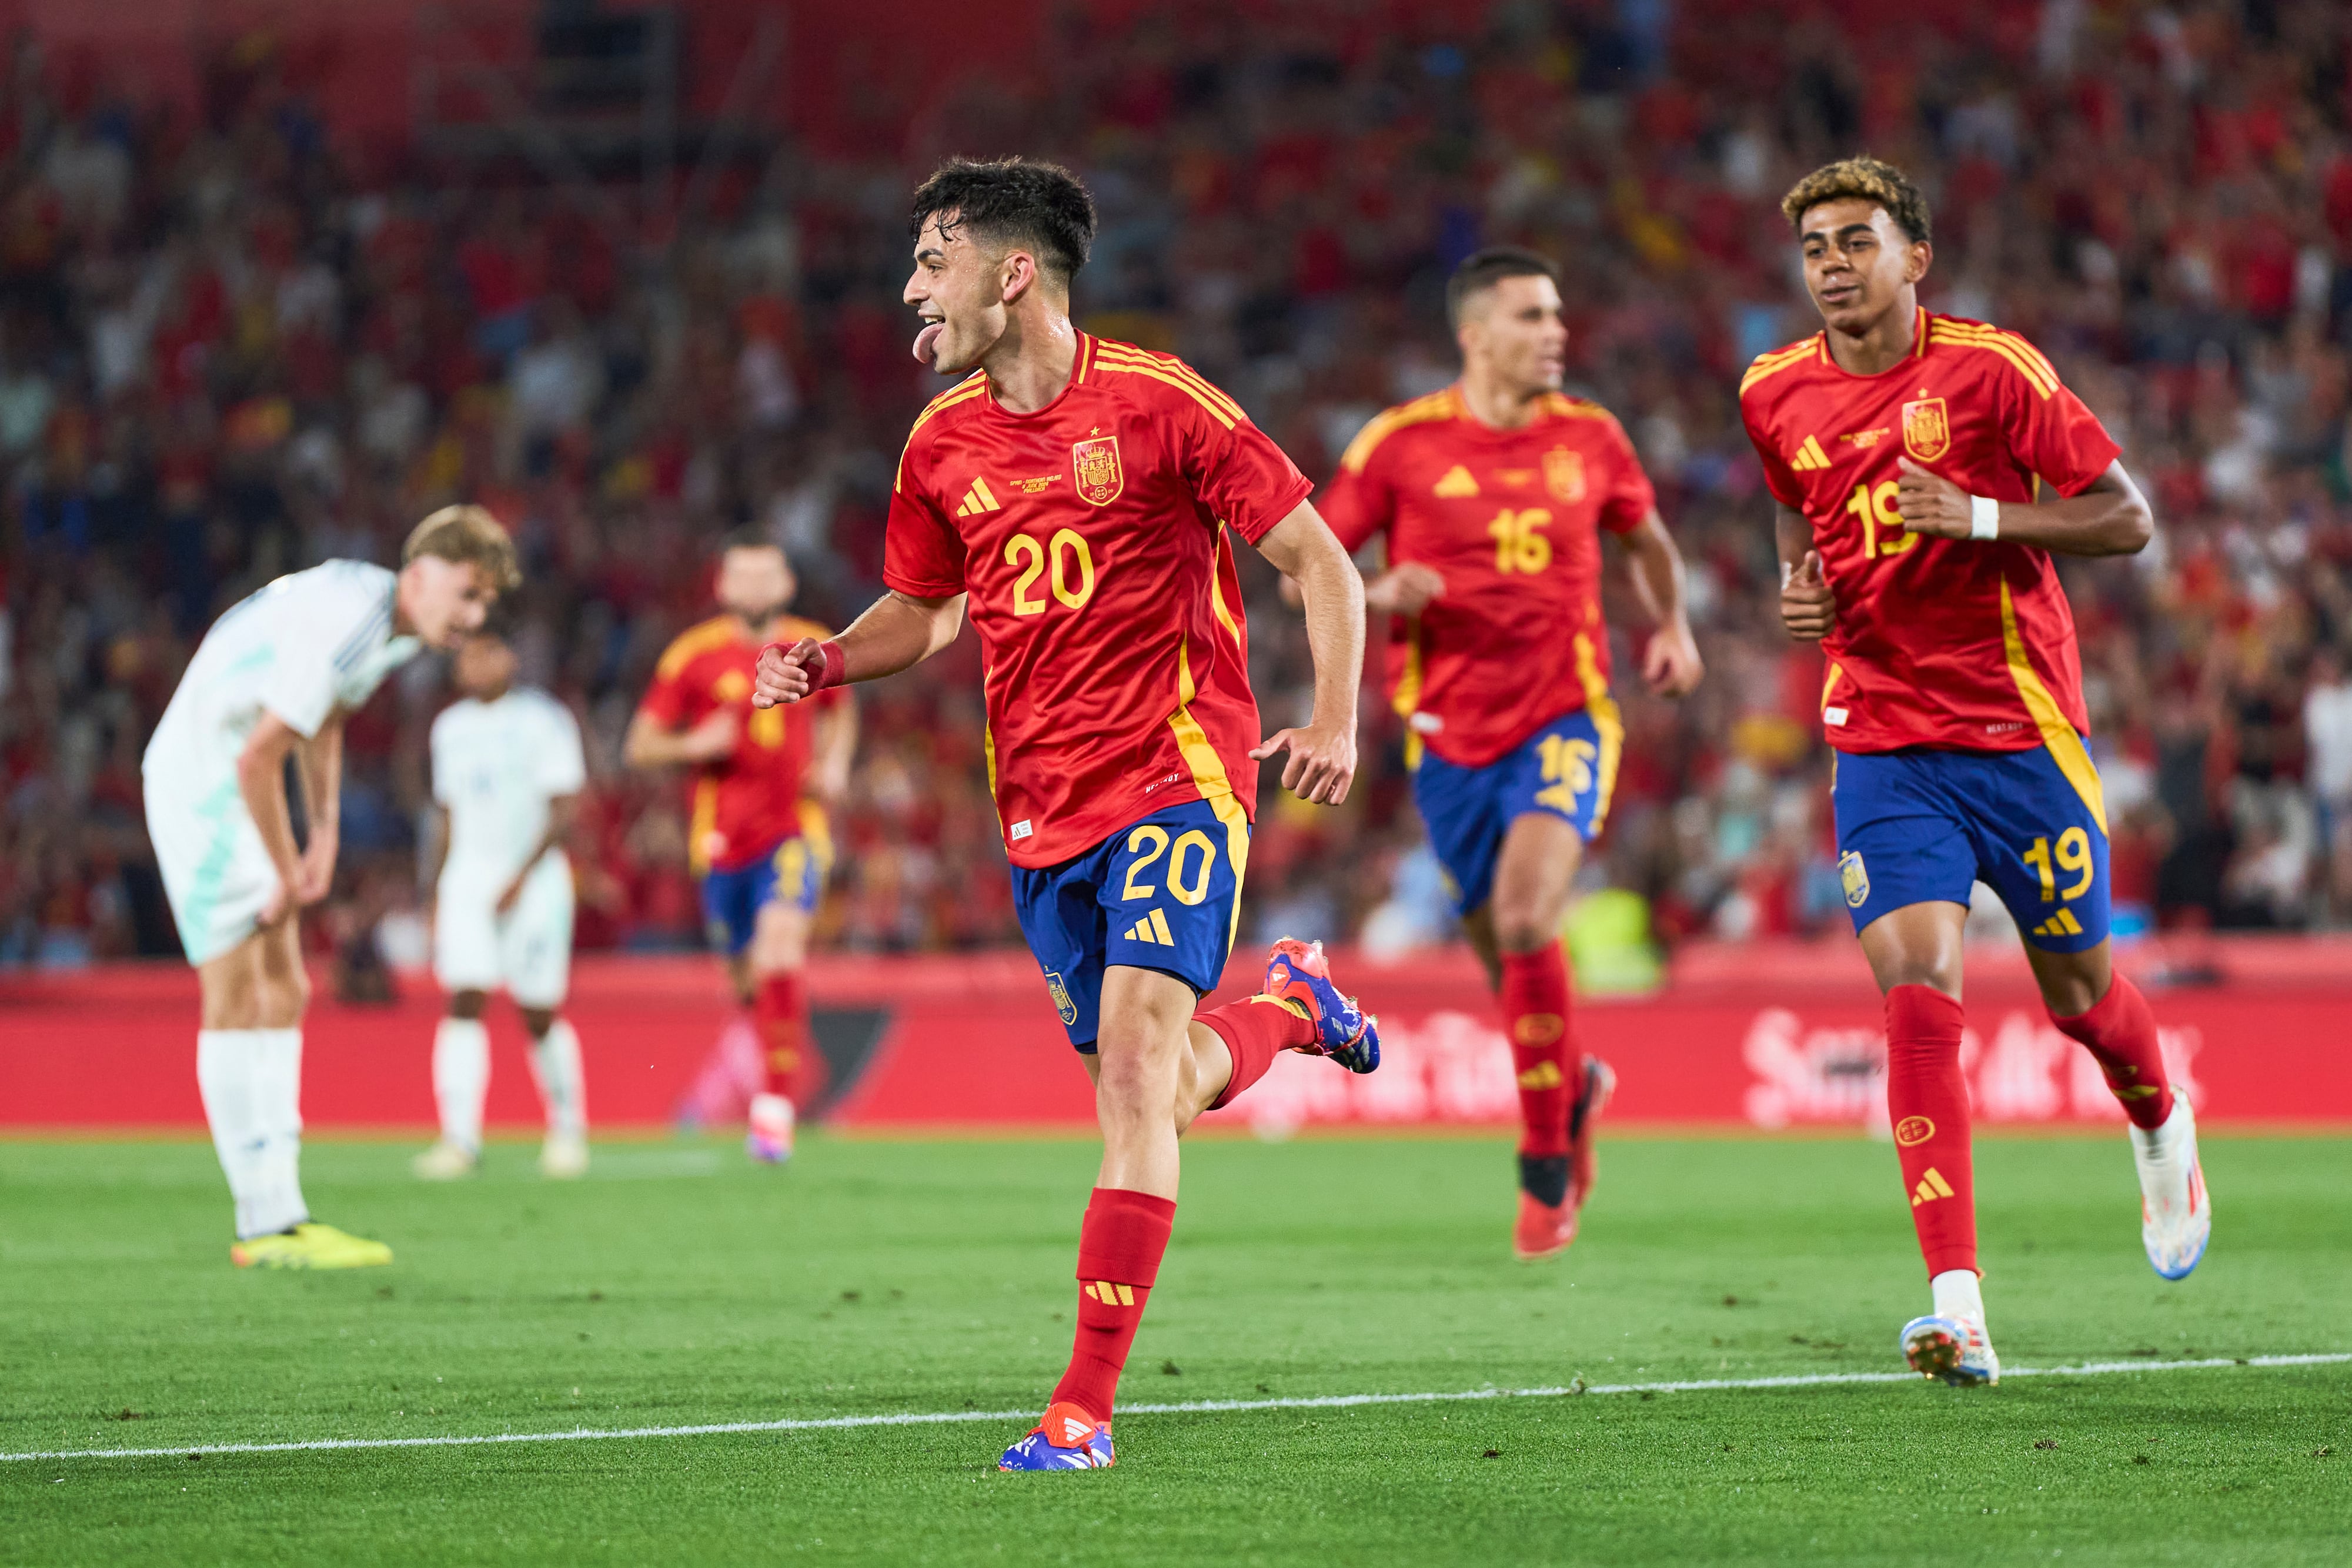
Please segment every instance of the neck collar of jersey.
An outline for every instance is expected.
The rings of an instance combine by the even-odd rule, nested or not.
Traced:
[[[1055,411],[1074,389],[1086,382],[1094,362],[1097,340],[1082,330],[1076,330],[1077,346],[1069,379],[1053,399],[1034,412],[1024,413],[1006,409],[995,396],[992,379],[982,370],[983,383],[988,389],[986,401],[991,413],[997,417],[1015,421],[1026,421],[1043,418]]]
[[[1819,361],[1840,375],[1857,381],[1877,380],[1892,374],[1924,356],[1927,344],[1930,315],[1924,307],[1915,307],[1914,332],[1910,348],[1904,356],[1879,371],[1866,374],[1849,371],[1838,364],[1829,348],[1826,329],[1818,333],[1816,356]]]

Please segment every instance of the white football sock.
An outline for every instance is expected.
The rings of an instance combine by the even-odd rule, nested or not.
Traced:
[[[2187,1098],[2176,1086],[2172,1108],[2165,1123],[2151,1130],[2131,1124],[2128,1131],[2143,1196],[2154,1215],[2167,1218],[2187,1214],[2190,1206],[2190,1176],[2193,1166],[2194,1121]]]
[[[479,1020],[444,1016],[437,1026],[433,1051],[432,1074],[443,1140],[478,1154],[481,1142],[484,1108],[490,1071],[487,1027]]]
[[[586,1129],[583,1071],[578,1036],[567,1019],[558,1017],[530,1049],[530,1063],[544,1104],[550,1134],[584,1136]]]
[[[235,1200],[236,1233],[241,1239],[282,1231],[309,1219],[299,1181],[300,1117],[299,1107],[300,1035],[299,1030],[200,1030],[196,1067],[200,1091],[219,1159]]]
[[[1985,1323],[1985,1312],[1981,1298],[1979,1276],[1975,1271],[1962,1269],[1947,1270],[1933,1277],[1931,1285],[1935,1315],[1973,1322],[1981,1328]]]

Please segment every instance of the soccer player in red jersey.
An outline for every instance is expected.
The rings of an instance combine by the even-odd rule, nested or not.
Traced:
[[[1391,702],[1406,721],[1415,799],[1470,941],[1499,994],[1517,1068],[1522,1114],[1515,1249],[1525,1260],[1558,1253],[1570,1242],[1593,1176],[1593,1124],[1612,1080],[1604,1063],[1570,1051],[1569,978],[1559,932],[1583,848],[1602,829],[1622,750],[1622,727],[1608,689],[1609,649],[1600,605],[1601,532],[1627,548],[1634,586],[1659,628],[1644,653],[1643,673],[1655,691],[1677,696],[1692,689],[1703,669],[1685,610],[1683,561],[1656,509],[1652,487],[1619,423],[1600,405],[1560,392],[1567,339],[1555,267],[1533,252],[1498,246],[1465,259],[1448,283],[1448,311],[1464,359],[1457,383],[1377,415],[1349,446],[1320,505],[1337,536],[1352,551],[1377,533],[1384,538],[1387,568],[1367,590],[1368,607],[1392,614],[1386,662]]]
[[[1219,980],[1234,937],[1260,760],[1287,751],[1282,783],[1308,802],[1339,804],[1356,771],[1354,715],[1363,634],[1361,580],[1307,498],[1311,486],[1231,400],[1179,361],[1074,330],[1067,293],[1095,233],[1092,198],[1066,170],[1019,159],[945,163],[915,194],[911,217],[915,265],[904,296],[923,318],[915,356],[960,381],[918,417],[901,460],[887,530],[884,596],[836,641],[804,640],[761,654],[757,702],[782,702],[903,670],[947,645],[969,612],[982,643],[991,773],[1023,926],[1066,1033],[1095,1081],[1106,1153],[1080,1233],[1076,1344],[1040,1426],[1003,1455],[1005,1469],[1098,1469],[1114,1461],[1109,1427],[1116,1387],[1171,1233],[1178,1189],[1179,1136],[1201,1112],[1233,1101],[1286,1049],[1328,1056],[1357,1072],[1377,1066],[1377,1034],[1332,984],[1318,946],[1276,943],[1260,995],[1202,1012],[1197,1003]],[[1301,586],[1317,679],[1311,722],[1260,739],[1234,552],[1236,535]]]
[[[693,777],[688,854],[699,885],[709,940],[728,956],[730,978],[760,1039],[763,1085],[750,1103],[746,1147],[752,1159],[773,1164],[790,1158],[796,1112],[821,1088],[822,1061],[812,1041],[803,977],[811,925],[833,857],[824,802],[840,797],[856,745],[856,713],[847,693],[827,693],[810,713],[792,715],[751,705],[753,674],[760,650],[769,642],[824,635],[823,627],[784,612],[798,585],[782,549],[755,529],[729,534],[721,545],[716,585],[722,613],[683,632],[667,649],[627,734],[626,758],[635,767],[687,766]]]
[[[2100,780],[2091,758],[2072,616],[2051,556],[2134,554],[2152,538],[2151,514],[2108,434],[2033,347],[2011,332],[1922,309],[1916,293],[1933,259],[1927,202],[1897,169],[1861,157],[1814,171],[1784,198],[1824,331],[1754,361],[1739,388],[1743,417],[1775,498],[1785,624],[1828,655],[1821,712],[1836,762],[1833,792],[1843,887],[1864,953],[1885,994],[1889,1107],[1906,1194],[1931,1281],[1934,1312],[1905,1327],[1900,1343],[1912,1367],[1957,1385],[1998,1379],[1979,1286],[1967,1090],[1960,1071],[1962,930],[1973,881],[1989,883],[2015,917],[2053,1023],[2091,1051],[2126,1113],[2143,1195],[2143,1244],[2159,1275],[2179,1280],[2197,1265],[2210,1230],[2189,1105],[2169,1085],[2147,1001],[2110,963],[2107,831]]]

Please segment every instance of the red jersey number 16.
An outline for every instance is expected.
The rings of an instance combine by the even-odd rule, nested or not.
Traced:
[[[1041,577],[1047,577],[1052,597],[1073,611],[1082,609],[1093,596],[1097,579],[1087,541],[1073,529],[1061,528],[1045,544],[1028,534],[1015,534],[1008,538],[1003,554],[1006,563],[1022,569],[1013,589],[1013,611],[1019,617],[1044,613],[1046,600],[1032,592]]]
[[[1920,536],[1906,530],[1896,503],[1898,482],[1882,481],[1874,489],[1866,483],[1857,484],[1844,509],[1859,517],[1864,533],[1865,559],[1905,553],[1918,545]]]
[[[1496,570],[1502,574],[1518,573],[1531,575],[1543,571],[1553,559],[1551,543],[1540,531],[1553,521],[1550,511],[1541,508],[1516,510],[1506,507],[1486,528],[1496,542]]]

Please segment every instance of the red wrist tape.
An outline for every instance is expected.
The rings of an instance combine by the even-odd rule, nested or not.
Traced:
[[[819,691],[846,684],[845,654],[838,641],[827,640],[818,645],[821,665],[815,672],[812,691]]]

